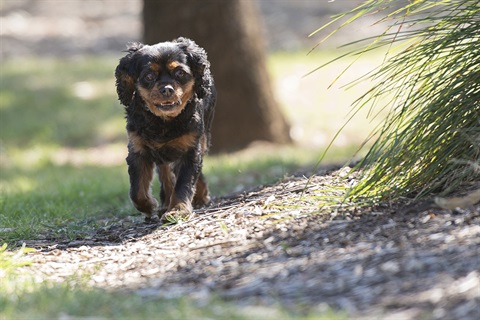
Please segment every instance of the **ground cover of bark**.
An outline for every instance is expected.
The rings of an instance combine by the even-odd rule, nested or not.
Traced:
[[[197,211],[195,219],[170,226],[162,226],[156,221],[147,224],[138,216],[108,221],[83,239],[67,240],[28,240],[25,244],[38,250],[28,255],[34,261],[30,268],[40,280],[62,281],[75,274],[89,274],[91,286],[135,293],[145,297],[168,298],[183,296],[206,302],[212,297],[220,297],[241,306],[279,304],[296,312],[305,312],[329,307],[345,311],[353,318],[370,318],[374,316],[396,319],[479,319],[480,312],[480,205],[457,211],[443,210],[427,203],[409,205],[393,204],[359,208],[343,207],[328,201],[329,197],[340,195],[356,177],[349,177],[348,168],[316,175],[308,179],[302,176],[290,177],[276,184],[216,199],[210,207]]]

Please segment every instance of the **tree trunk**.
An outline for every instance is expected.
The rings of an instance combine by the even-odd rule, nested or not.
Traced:
[[[255,3],[251,1],[233,0],[208,0],[204,1],[194,0],[144,0],[143,18],[144,24],[144,41],[148,44],[171,40],[180,36],[191,38],[207,51],[218,93],[216,112],[212,130],[212,151],[229,151],[241,148],[256,140],[263,140],[281,143],[290,142],[289,127],[275,101],[266,68],[263,39]]]

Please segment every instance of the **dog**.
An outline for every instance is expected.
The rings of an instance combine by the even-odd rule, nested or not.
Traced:
[[[191,39],[181,37],[169,42],[163,42],[153,45],[145,45],[141,43],[133,43],[128,46],[127,55],[120,59],[115,71],[117,95],[126,112],[126,128],[128,135],[128,155],[126,159],[130,181],[130,197],[136,209],[145,215],[147,220],[158,214],[162,222],[177,222],[182,219],[190,219],[193,214],[193,207],[200,207],[208,204],[210,200],[207,184],[202,173],[202,161],[211,144],[211,130],[216,100],[216,91],[206,52]],[[152,195],[151,183],[156,169],[161,185],[160,195],[161,207]]]

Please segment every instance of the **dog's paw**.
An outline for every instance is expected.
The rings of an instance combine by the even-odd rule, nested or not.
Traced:
[[[144,220],[144,224],[150,225],[152,224],[156,224],[160,221],[158,221],[158,217],[153,215],[151,216],[145,216]]]
[[[136,209],[141,212],[142,215],[147,219],[152,218],[158,211],[159,205],[156,199],[155,199],[151,197],[146,197],[142,199],[134,198],[132,198],[132,201]]]
[[[163,224],[175,224],[180,223],[184,221],[188,221],[189,219],[193,218],[194,214],[192,208],[184,204],[178,204],[178,205],[164,213],[163,214],[160,219]]]
[[[164,206],[160,207],[157,211],[157,216],[161,218],[168,210],[168,208],[166,207],[162,207]]]
[[[195,195],[192,202],[194,208],[198,209],[199,208],[206,206],[210,204],[211,200],[210,196],[207,194],[205,195],[199,196]]]

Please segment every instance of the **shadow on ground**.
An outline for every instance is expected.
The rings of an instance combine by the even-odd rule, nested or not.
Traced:
[[[84,271],[91,275],[90,285],[132,292],[144,297],[174,298],[184,296],[206,301],[215,295],[242,305],[279,303],[296,311],[311,311],[322,305],[346,311],[349,315],[368,318],[374,315],[407,318],[452,318],[475,319],[479,316],[480,290],[480,206],[458,213],[433,208],[410,210],[400,204],[367,208],[343,208],[318,200],[339,191],[332,190],[332,184],[341,182],[346,184],[355,177],[344,179],[347,171],[341,170],[312,177],[309,182],[303,177],[291,177],[277,184],[219,199],[216,204],[199,212],[193,220],[173,226],[160,226],[156,224],[145,224],[141,219],[129,217],[99,229],[90,238],[55,244],[38,241],[26,244],[41,249],[31,254],[33,261],[32,270],[43,278],[60,281],[69,275]],[[326,203],[322,209],[318,203]]]

